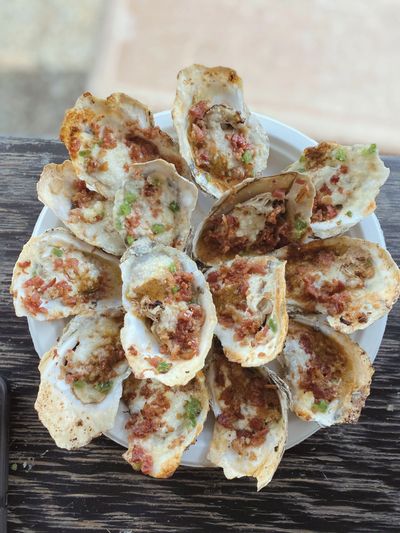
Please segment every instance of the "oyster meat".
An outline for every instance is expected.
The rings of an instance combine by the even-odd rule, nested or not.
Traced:
[[[236,255],[264,255],[291,242],[302,242],[308,234],[312,206],[315,190],[309,177],[292,172],[248,181],[235,187],[223,195],[212,208],[210,212],[198,229],[193,240],[193,251],[196,258],[208,265],[214,265],[232,258]]]
[[[124,181],[122,187],[116,192],[114,206],[114,223],[122,238],[128,246],[141,237],[147,237],[160,243],[182,249],[185,245],[190,229],[190,223],[191,215],[195,208],[197,199],[197,188],[191,183],[177,173],[174,166],[162,160],[157,160],[146,163],[136,164]]]
[[[29,316],[38,320],[52,320],[79,314],[91,314],[95,311],[101,312],[121,306],[121,278],[118,259],[79,240],[64,228],[56,228],[47,231],[37,237],[32,237],[23,248],[14,268],[10,291],[13,297],[16,316]]]
[[[320,318],[309,318],[302,316],[297,316],[289,320],[289,330],[284,349],[278,360],[284,368],[284,378],[290,389],[292,397],[292,409],[297,416],[306,421],[314,421],[324,426],[341,423],[353,423],[357,421],[370,391],[370,384],[373,373],[373,369],[367,355],[360,347],[346,335],[335,331],[331,328]]]
[[[156,478],[165,478],[171,476],[180,464],[182,455],[186,448],[195,441],[196,437],[201,433],[209,408],[209,399],[204,376],[200,371],[190,382],[183,386],[168,387],[157,380],[146,379],[138,380],[131,374],[124,384],[123,393],[123,400],[129,411],[129,418],[126,424],[126,428],[128,439],[128,449],[122,456],[134,469]]]
[[[131,368],[138,379],[153,378],[169,386],[183,385],[190,381],[204,365],[205,359],[211,344],[216,321],[215,309],[210,291],[203,275],[192,260],[185,254],[177,249],[147,241],[139,241],[123,255],[121,266],[123,285],[123,304],[126,312],[124,326],[120,336]]]
[[[208,270],[206,275],[216,308],[218,321],[215,332],[221,343],[226,356],[230,361],[239,363],[243,366],[249,367],[262,365],[274,359],[282,350],[287,331],[288,318],[286,310],[285,297],[285,263],[271,256],[261,256],[257,257],[239,257]]]
[[[94,438],[113,427],[122,393],[122,382],[131,373],[120,342],[120,330],[122,323],[122,316],[116,312],[113,317],[97,315],[86,317],[74,317],[64,330],[56,346],[44,355],[39,366],[41,378],[38,394],[35,405],[39,418],[59,447],[69,449],[79,448],[87,444]]]
[[[234,70],[223,67],[210,68],[200,65],[193,65],[180,71],[178,75],[176,96],[172,113],[175,127],[177,131],[181,153],[189,165],[197,183],[204,191],[218,198],[226,190],[248,178],[259,176],[266,169],[269,152],[269,140],[258,121],[249,111],[243,99],[242,81]]]
[[[375,199],[389,175],[389,171],[380,158],[376,144],[366,145],[343,146],[332,142],[322,142],[318,146],[306,148],[298,160],[289,166],[287,170],[308,174],[313,181],[316,191],[311,222],[312,231],[315,236],[321,238],[331,237],[344,233],[374,211],[376,207]]]

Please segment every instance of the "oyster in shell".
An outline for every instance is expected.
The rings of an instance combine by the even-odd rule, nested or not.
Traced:
[[[239,257],[208,270],[206,274],[216,309],[218,320],[215,332],[221,343],[226,356],[230,361],[239,363],[246,367],[260,366],[274,359],[282,350],[287,331],[288,320],[285,301],[285,262],[270,256],[261,256],[257,257]]]
[[[196,258],[208,265],[214,265],[233,258],[237,255],[264,255],[291,242],[301,242],[307,236],[314,194],[314,188],[309,177],[294,172],[261,178],[243,183],[223,195],[214,205],[196,233],[193,242],[193,251]]]
[[[284,349],[278,360],[284,368],[284,378],[290,389],[292,397],[292,409],[297,416],[304,420],[316,422],[323,426],[341,423],[353,423],[357,421],[370,391],[371,379],[374,371],[367,355],[360,347],[346,335],[335,331],[320,318],[314,319],[296,315],[289,323],[289,329]]]
[[[125,243],[129,246],[138,238],[146,237],[160,243],[182,249],[185,245],[190,229],[190,220],[192,212],[195,208],[198,194],[196,186],[177,174],[174,166],[162,160],[156,160],[150,162],[136,165],[125,179],[121,188],[116,192],[114,204],[114,223]]]
[[[289,246],[276,251],[277,257],[286,261],[286,292],[288,309],[297,310],[303,313],[326,315],[329,325],[339,332],[348,333],[365,328],[388,313],[400,295],[400,272],[388,251],[371,242],[345,236],[313,241],[297,246]]]
[[[376,206],[375,199],[389,175],[389,170],[380,159],[376,144],[366,145],[343,146],[332,142],[322,142],[318,146],[306,148],[298,160],[289,166],[287,170],[308,174],[313,181],[316,191],[311,222],[312,231],[315,236],[323,239],[341,234],[345,232],[375,210]]]
[[[179,174],[190,177],[190,172],[186,163],[179,153],[178,146],[169,135],[155,126],[152,113],[146,106],[122,93],[114,93],[106,99],[95,98],[91,93],[87,92],[79,97],[74,107],[66,112],[60,132],[60,138],[67,148],[78,177],[105,196],[111,199],[134,164],[162,158],[175,165]]]
[[[257,490],[260,490],[270,482],[278,466],[283,454],[287,438],[287,413],[288,393],[282,381],[265,367],[261,370],[257,368],[245,368],[227,360],[219,347],[215,346],[208,372],[208,381],[212,398],[211,403],[216,419],[208,459],[214,464],[223,468],[224,474],[228,479],[246,476],[256,477],[257,481]]]
[[[122,456],[134,469],[156,478],[166,478],[171,476],[180,464],[182,455],[186,448],[195,441],[196,437],[201,433],[209,408],[209,397],[203,373],[199,372],[190,382],[183,386],[168,387],[159,381],[150,379],[138,380],[131,374],[124,383],[123,392],[123,400],[129,411],[129,419],[126,425],[128,440],[128,449]]]
[[[139,241],[123,255],[121,266],[123,285],[122,293],[123,305],[126,312],[124,326],[121,332],[121,339],[129,363],[137,379],[153,378],[169,386],[186,384],[203,368],[205,359],[211,345],[216,319],[215,309],[210,291],[203,275],[192,260],[185,254],[177,249],[147,241]]]
[[[258,121],[249,111],[243,99],[242,81],[234,70],[223,67],[210,68],[200,65],[193,65],[180,71],[178,75],[176,96],[172,112],[174,124],[177,131],[181,153],[188,163],[198,185],[206,192],[217,198],[226,190],[248,178],[259,176],[266,169],[269,152],[269,140]]]
[[[44,168],[37,186],[38,197],[40,201],[51,209],[56,215],[77,237],[91,245],[96,246],[114,255],[121,256],[126,249],[122,239],[114,227],[112,214],[113,202],[95,191],[88,188],[83,180],[78,179],[71,161],[66,161],[61,164],[48,164]]]
[[[47,231],[37,237],[32,237],[24,246],[14,268],[10,291],[13,297],[16,316],[29,316],[38,320],[52,320],[79,314],[91,314],[95,311],[101,312],[121,306],[121,278],[118,259],[79,240],[64,228],[56,228]]]
[[[74,317],[64,330],[55,347],[45,354],[39,365],[41,380],[35,406],[41,421],[59,447],[69,449],[79,448],[87,444],[94,438],[113,427],[122,393],[122,381],[131,373],[120,342],[120,330],[123,316],[116,314],[108,317],[97,315],[86,317]]]

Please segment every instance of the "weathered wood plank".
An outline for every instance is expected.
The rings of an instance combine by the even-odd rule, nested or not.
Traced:
[[[104,437],[82,450],[69,452],[57,449],[38,420],[33,407],[38,385],[37,357],[32,346],[25,320],[15,318],[8,290],[12,268],[22,246],[29,237],[42,206],[36,199],[35,186],[43,165],[49,162],[61,162],[67,154],[59,142],[24,139],[0,139],[0,233],[1,251],[0,274],[0,372],[10,380],[12,395],[10,463],[18,465],[16,471],[10,471],[9,494],[9,521],[11,531],[108,531],[131,530],[135,532],[210,531],[290,531],[294,530],[321,531],[398,531],[400,521],[399,480],[400,390],[400,313],[398,305],[390,315],[384,341],[377,359],[371,395],[358,425],[349,427],[336,427],[321,431],[286,454],[272,483],[260,493],[256,493],[254,483],[247,479],[227,481],[219,470],[180,468],[172,479],[159,481],[134,473],[121,457],[122,448]],[[396,261],[400,260],[400,219],[398,215],[400,168],[400,158],[387,157],[385,162],[392,168],[392,175],[378,199],[378,215],[385,233],[388,248]]]

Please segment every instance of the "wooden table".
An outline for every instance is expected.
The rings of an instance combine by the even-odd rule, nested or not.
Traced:
[[[38,360],[29,335],[26,320],[15,317],[8,290],[12,269],[22,246],[28,239],[42,206],[36,198],[35,185],[43,165],[50,162],[61,162],[67,156],[64,147],[59,142],[21,139],[0,139],[0,280],[1,288],[0,313],[0,372],[9,380],[11,387],[11,420],[9,498],[9,522],[11,531],[130,531],[135,532],[210,531],[354,531],[379,531],[400,530],[400,466],[399,453],[400,419],[400,318],[399,305],[392,311],[378,358],[371,394],[358,425],[335,427],[321,431],[286,453],[272,483],[260,493],[256,493],[254,481],[247,479],[227,481],[219,470],[180,467],[171,480],[154,480],[134,472],[121,457],[122,448],[106,438],[100,438],[82,450],[68,452],[57,448],[38,419],[33,407],[39,381]],[[392,173],[379,198],[377,213],[385,233],[387,245],[398,263],[400,258],[400,158],[386,157]]]

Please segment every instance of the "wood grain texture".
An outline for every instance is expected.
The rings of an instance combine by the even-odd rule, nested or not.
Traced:
[[[11,531],[27,532],[76,531],[188,532],[207,531],[361,531],[398,531],[400,520],[400,470],[399,447],[400,425],[400,313],[397,305],[390,315],[385,337],[376,361],[372,392],[357,426],[326,428],[286,453],[272,483],[260,493],[255,493],[255,483],[248,479],[226,481],[220,470],[180,468],[170,480],[154,480],[135,473],[121,457],[122,448],[106,438],[100,438],[84,449],[72,452],[57,449],[38,419],[33,407],[39,381],[38,360],[33,348],[25,319],[16,319],[8,291],[12,269],[21,248],[28,239],[42,206],[36,198],[35,186],[43,165],[50,162],[61,162],[67,154],[59,142],[21,139],[0,139],[0,239],[1,249],[0,276],[0,371],[9,381],[11,388],[10,464],[17,465],[17,471],[10,469],[9,490],[9,526]],[[400,218],[398,214],[400,197],[400,158],[384,159],[393,171],[379,198],[377,213],[385,233],[387,245],[396,261],[400,261]]]

